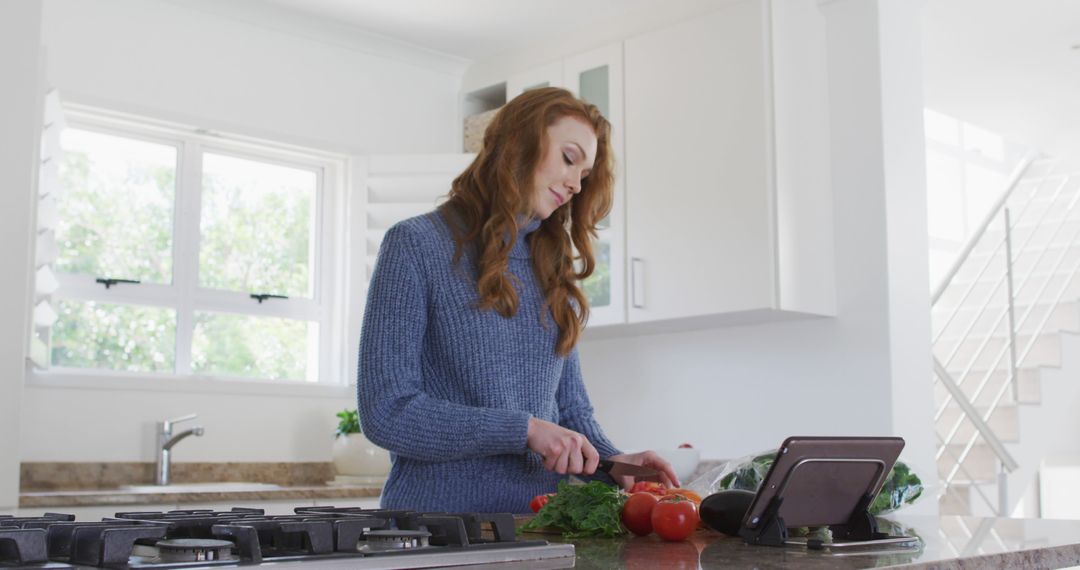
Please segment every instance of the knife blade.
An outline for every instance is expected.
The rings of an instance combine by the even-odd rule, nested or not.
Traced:
[[[603,471],[613,478],[623,477],[628,476],[632,477],[637,481],[661,481],[660,473],[655,470],[637,465],[604,459],[601,459],[598,465],[598,470]]]

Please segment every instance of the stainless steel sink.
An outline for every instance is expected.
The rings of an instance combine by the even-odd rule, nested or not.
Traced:
[[[122,491],[136,493],[173,493],[196,492],[234,492],[257,491],[268,491],[284,489],[281,485],[267,483],[245,482],[207,482],[203,483],[189,483],[162,485],[135,485],[121,486]]]

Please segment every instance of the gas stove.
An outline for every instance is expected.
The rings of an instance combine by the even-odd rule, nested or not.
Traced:
[[[234,508],[228,511],[182,510],[163,512],[118,512],[114,517],[90,522],[76,521],[74,515],[46,513],[39,517],[0,516],[0,568],[62,569],[67,568],[161,569],[196,569],[264,565],[280,568],[341,568],[366,569],[423,568],[500,564],[500,568],[521,564],[530,568],[569,568],[574,566],[574,545],[516,539],[512,514],[437,513],[330,507],[297,507],[292,515],[267,516],[262,509]]]

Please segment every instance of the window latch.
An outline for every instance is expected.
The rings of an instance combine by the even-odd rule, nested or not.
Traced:
[[[142,283],[138,280],[123,279],[107,278],[102,278],[100,277],[95,280],[98,283],[104,284],[106,289],[108,289],[112,286],[123,283],[126,284],[137,284]]]
[[[288,297],[284,295],[269,294],[261,293],[257,294],[255,293],[250,294],[250,298],[256,299],[261,305],[265,300],[273,298],[276,299],[288,299]]]

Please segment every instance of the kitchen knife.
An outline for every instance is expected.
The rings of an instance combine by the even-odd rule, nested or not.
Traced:
[[[660,473],[654,469],[643,467],[638,465],[603,459],[599,461],[598,470],[605,472],[613,478],[623,477],[628,476],[632,477],[637,481],[661,481]]]

